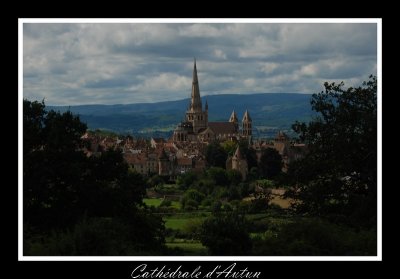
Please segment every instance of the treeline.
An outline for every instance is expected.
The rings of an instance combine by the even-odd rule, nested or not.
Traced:
[[[246,220],[244,212],[237,210],[226,212],[217,212],[202,224],[199,238],[208,249],[211,255],[310,255],[333,255],[337,256],[352,255],[377,255],[377,82],[376,77],[372,77],[357,88],[344,88],[344,84],[324,83],[325,90],[312,96],[311,105],[316,114],[315,118],[309,123],[294,123],[293,128],[298,134],[301,140],[307,144],[309,151],[305,157],[291,164],[286,179],[291,186],[285,196],[294,200],[291,208],[293,220],[276,228],[271,228],[269,223],[261,224],[260,232],[264,235],[250,238],[252,224]],[[222,164],[223,147],[213,146],[207,151],[212,164]],[[259,170],[265,167],[262,162],[258,167]]]
[[[87,128],[78,117],[69,112],[46,111],[44,102],[24,100],[23,107],[23,225],[24,232],[23,241],[24,255],[152,255],[165,253],[164,227],[161,219],[150,214],[142,206],[142,199],[145,194],[145,182],[140,174],[129,171],[128,165],[124,162],[121,152],[117,150],[109,150],[96,157],[87,158],[82,150],[84,143],[81,139]]]

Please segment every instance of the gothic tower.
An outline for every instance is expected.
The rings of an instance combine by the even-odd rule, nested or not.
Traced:
[[[248,172],[248,166],[247,161],[242,155],[238,146],[232,158],[232,169],[235,170],[239,171],[242,175],[242,180],[246,180],[246,179]]]
[[[234,123],[235,127],[235,132],[237,133],[239,131],[239,127],[238,120],[235,110],[234,112],[234,109],[229,119],[229,122]]]
[[[247,109],[243,117],[242,122],[242,132],[243,136],[248,137],[250,138],[252,135],[252,120],[248,112],[248,110]]]
[[[186,121],[191,122],[193,127],[193,131],[196,135],[199,131],[199,130],[207,128],[208,124],[208,105],[206,102],[206,107],[203,112],[198,79],[197,73],[196,60],[194,60],[193,78],[192,82],[191,101],[188,109],[186,113]]]
[[[164,149],[163,148],[158,158],[158,174],[161,176],[165,176],[169,175],[169,160]]]

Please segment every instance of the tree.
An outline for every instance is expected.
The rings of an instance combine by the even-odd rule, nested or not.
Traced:
[[[267,148],[263,150],[260,160],[259,167],[259,168],[261,175],[266,178],[271,179],[275,177],[279,174],[281,173],[282,168],[283,164],[281,155],[279,153],[276,149],[271,148]]]
[[[176,181],[176,184],[182,189],[187,189],[194,184],[194,183],[197,179],[197,175],[193,172],[190,171],[183,174],[179,175]]]
[[[86,125],[80,121],[78,116],[74,116],[69,112],[61,114],[53,111],[46,112],[44,102],[31,102],[24,99],[24,127],[24,159],[23,163],[24,193],[24,221],[42,228],[59,227],[71,225],[77,221],[77,216],[82,214],[77,201],[77,193],[84,187],[87,174],[84,170],[88,168],[86,157],[79,149],[82,145],[81,137],[86,130]]]
[[[297,183],[297,189],[287,193],[292,197],[300,201],[295,208],[299,211],[345,219],[353,225],[359,225],[376,226],[377,156],[377,78],[370,75],[370,79],[358,87],[344,88],[344,83],[324,83],[325,90],[312,96],[311,104],[313,110],[318,113],[309,124],[296,122],[292,127],[299,135],[301,140],[307,143],[309,152],[302,160],[289,166],[289,174],[293,181]]]
[[[83,144],[81,137],[86,132],[86,125],[80,121],[79,117],[74,115],[70,112],[61,113],[53,111],[46,112],[44,103],[32,102],[24,99],[24,158],[23,162],[24,230],[34,232],[38,235],[31,238],[32,234],[24,235],[24,242],[31,243],[32,239],[43,239],[30,247],[51,243],[52,231],[71,240],[70,230],[77,233],[83,229],[99,235],[96,241],[102,241],[103,237],[109,233],[115,235],[121,235],[121,243],[126,241],[129,234],[127,246],[133,247],[130,253],[134,251],[139,252],[148,249],[152,251],[161,251],[164,245],[163,226],[162,219],[151,215],[139,208],[145,193],[145,182],[140,174],[134,172],[130,172],[120,150],[109,149],[97,157],[88,158],[82,150]],[[78,244],[74,251],[78,253],[91,253],[97,250],[83,249]],[[97,227],[108,228],[115,227],[107,232],[99,231]],[[101,251],[105,254],[112,254],[115,250]],[[53,253],[59,254],[66,250],[61,249]],[[92,243],[92,248],[102,243]],[[106,244],[103,248],[113,246]]]
[[[228,140],[224,142],[223,141],[222,146],[223,148],[228,155],[229,156],[233,156],[235,151],[237,147],[237,142],[232,140]]]
[[[269,228],[273,231],[273,237],[266,237],[253,240],[253,255],[296,256],[369,256],[376,255],[377,251],[376,238],[376,231],[370,230],[357,230],[353,228],[332,223],[320,218],[303,218],[299,219],[295,219],[291,222],[281,224],[278,228]]]
[[[228,178],[226,170],[222,168],[218,167],[211,167],[211,168],[207,170],[207,176],[214,180],[216,185],[221,186],[228,186],[230,182]]]
[[[249,224],[243,215],[240,215],[236,212],[230,212],[226,213],[218,213],[205,220],[201,228],[200,235],[200,239],[203,245],[206,245],[211,255],[215,256],[217,255],[221,256],[226,255],[248,255],[251,251],[252,245],[248,230]]]
[[[239,142],[239,146],[241,153],[246,158],[249,170],[254,167],[257,167],[258,165],[257,157],[255,149],[249,146],[249,144],[248,140],[242,140]]]
[[[23,142],[23,150],[24,156],[29,153],[34,151],[39,148],[43,145],[43,138],[42,131],[44,123],[45,112],[44,108],[45,108],[44,100],[40,103],[36,101],[31,102],[24,100],[23,105],[23,129],[24,133]]]
[[[207,146],[206,153],[206,160],[209,166],[219,167],[224,168],[226,167],[226,161],[228,156],[226,151],[224,149],[219,143],[220,142],[212,142]]]
[[[164,181],[162,177],[157,174],[156,174],[152,176],[148,179],[148,181],[147,182],[150,187],[154,187],[158,185],[163,185],[164,183]]]
[[[230,181],[231,186],[235,186],[239,184],[242,180],[242,174],[237,170],[229,170],[227,171],[226,172],[227,176],[229,181]]]

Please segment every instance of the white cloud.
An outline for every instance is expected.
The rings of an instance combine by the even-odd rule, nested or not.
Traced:
[[[176,75],[178,74],[166,73],[162,73],[162,74],[144,79],[139,85],[134,85],[130,90],[137,91],[157,91],[155,92],[164,91],[182,91],[190,89],[189,85],[191,84],[191,80],[187,77]],[[143,78],[143,76],[140,77]]]
[[[302,66],[300,70],[300,74],[307,76],[314,76],[318,73],[318,69],[316,65],[317,64],[307,64],[309,65]]]
[[[253,86],[257,83],[256,82],[254,78],[248,78],[250,79],[245,79],[244,81],[244,85],[247,87],[255,87]]]
[[[186,37],[217,37],[223,34],[222,33],[219,29],[210,24],[189,24],[187,25],[181,26],[179,29],[179,35]]]
[[[261,67],[261,71],[267,74],[269,74],[273,72],[273,71],[279,67],[279,64],[277,63],[264,63]]]
[[[216,58],[220,58],[221,59],[226,60],[227,58],[226,54],[220,49],[216,49],[215,51],[214,49],[214,54]]]

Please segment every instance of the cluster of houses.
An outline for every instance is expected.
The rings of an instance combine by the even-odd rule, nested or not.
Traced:
[[[109,136],[101,136],[94,133],[87,132],[82,138],[87,142],[86,146],[84,150],[87,156],[98,156],[104,151],[110,148],[116,148],[120,149],[126,162],[136,171],[144,175],[150,175],[157,174],[163,176],[175,177],[177,175],[182,174],[188,171],[201,172],[205,169],[206,165],[205,158],[205,153],[206,143],[190,143],[167,141],[162,138],[151,138],[151,140],[139,139],[134,139],[131,137],[126,137],[122,138]]]
[[[87,143],[85,149],[87,156],[98,156],[104,151],[110,148],[119,148],[122,152],[125,161],[136,171],[146,176],[157,174],[161,176],[167,176],[173,179],[178,175],[191,171],[198,173],[203,172],[206,167],[206,162],[205,153],[208,144],[200,141],[194,142],[175,142],[172,138],[168,140],[161,138],[151,138],[151,140],[139,139],[134,139],[128,136],[123,138],[107,136],[102,136],[88,132],[82,137]],[[283,171],[286,171],[289,163],[302,157],[306,151],[306,145],[291,143],[289,138],[284,132],[279,132],[273,141],[265,141],[259,140],[249,146],[256,150],[257,158],[260,159],[263,150],[267,148],[274,148],[281,154],[284,163]],[[233,156],[228,158],[226,166],[227,169],[235,169],[242,173],[243,180],[248,175],[248,168],[246,159],[237,148]]]

